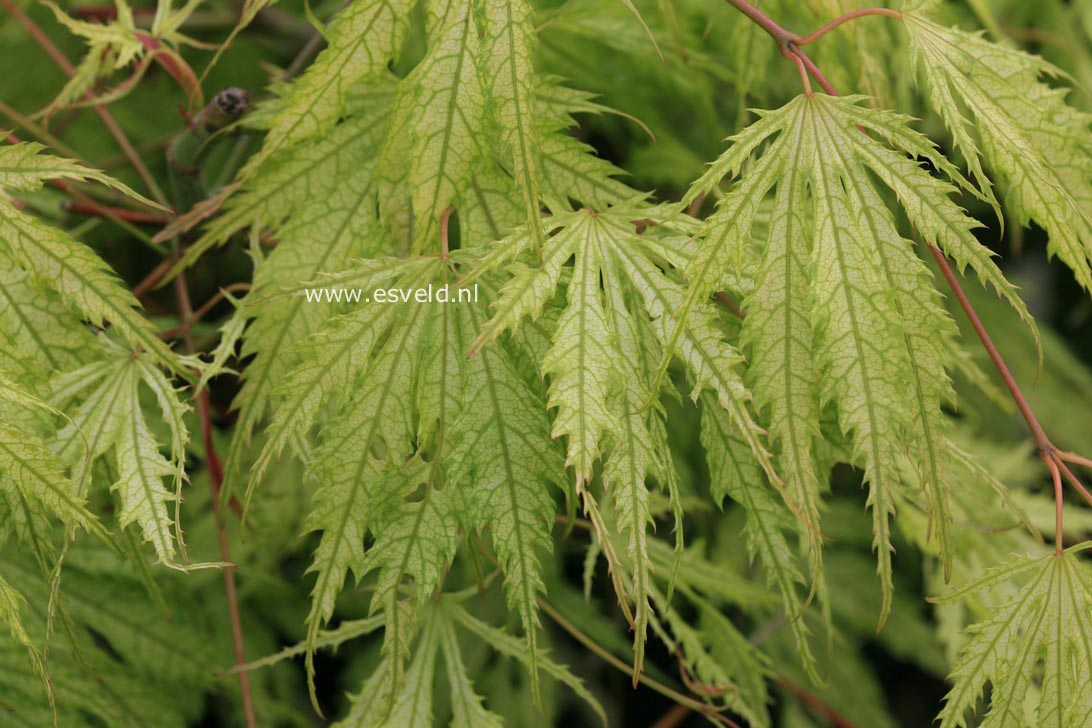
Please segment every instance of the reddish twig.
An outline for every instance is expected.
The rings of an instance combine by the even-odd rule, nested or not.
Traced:
[[[1057,453],[1058,457],[1063,460],[1072,463],[1082,465],[1088,468],[1092,468],[1092,460],[1079,455],[1058,450]]]
[[[685,705],[675,704],[654,723],[650,728],[676,728],[693,711]]]
[[[249,291],[252,284],[245,282],[237,282],[220,289],[214,294],[189,317],[186,322],[160,333],[159,338],[170,338],[191,331],[193,326],[198,322],[228,294],[240,291]]]
[[[794,40],[796,45],[801,46],[809,44],[819,39],[844,23],[857,18],[875,15],[884,15],[902,20],[903,16],[901,12],[891,9],[878,7],[861,9],[847,13],[829,22],[811,34]]]
[[[784,47],[791,41],[799,40],[799,36],[787,30],[752,4],[744,0],[727,0],[728,3],[734,7],[764,30],[780,45]]]
[[[794,41],[789,44],[789,52],[801,62],[811,75],[815,77],[821,88],[828,94],[834,96],[839,95],[831,83],[824,75],[812,60],[808,56]]]
[[[712,698],[721,697],[733,691],[733,686],[729,685],[721,686],[704,683],[696,679],[691,673],[685,662],[681,649],[676,647],[675,652],[681,679],[683,683],[692,693]]]
[[[1085,501],[1092,505],[1092,494],[1077,478],[1065,464],[1058,451],[1055,451],[1055,461],[1063,475],[1078,492],[1083,497]]]
[[[1055,540],[1055,550],[1059,555],[1063,550],[1063,541],[1062,537],[1063,525],[1063,487],[1057,461],[1041,450],[1040,454],[1041,458],[1051,473],[1053,484],[1055,500],[1055,525],[1056,529]]]
[[[1050,451],[1054,448],[1019,387],[1003,358],[997,349],[968,298],[962,288],[954,272],[942,252],[934,246],[929,246],[930,251],[959,304],[979,338],[989,357],[1001,376],[1004,383],[1035,439],[1040,451]]]
[[[148,293],[155,289],[157,285],[176,262],[173,256],[166,258],[162,261],[139,282],[133,289],[133,295],[139,300],[143,299]]]
[[[170,75],[184,92],[188,100],[198,107],[205,105],[200,83],[194,72],[187,62],[178,54],[165,47],[155,38],[139,31],[136,36],[143,46],[151,52],[151,58]]]
[[[937,262],[944,277],[998,372],[1034,438],[1041,458],[1051,472],[1054,488],[1056,515],[1056,553],[1062,553],[1063,491],[1061,481],[1061,474],[1088,503],[1092,506],[1092,495],[1066,465],[1065,461],[1092,467],[1092,460],[1061,451],[1055,446],[1045,432],[1010,371],[1006,363],[994,344],[976,312],[963,290],[945,256],[935,246],[929,246],[930,251]]]
[[[208,388],[202,388],[197,395],[197,406],[207,467],[209,472],[213,509],[221,560],[227,564],[233,564],[226,530],[220,509],[215,506],[219,503],[223,480],[223,466],[212,439],[213,426]],[[236,665],[241,667],[247,663],[242,623],[239,610],[234,564],[223,568],[225,589]],[[180,325],[189,326],[194,314],[184,272],[175,279],[175,289],[179,310]],[[256,728],[257,724],[248,674],[246,670],[240,670],[238,674],[243,707],[247,728]],[[188,329],[184,332],[184,341],[187,352],[193,353],[194,349],[191,333]],[[175,243],[175,258],[179,248]]]
[[[62,203],[62,208],[71,213],[81,215],[122,219],[130,222],[162,226],[171,218],[167,215],[145,212],[118,207],[101,205],[93,201],[89,202],[83,201],[66,201]]]
[[[806,95],[811,96],[813,92],[806,63],[804,61],[805,55],[797,50],[790,40],[788,44],[779,46],[779,50],[783,56],[790,60],[797,68]]]
[[[225,562],[231,564],[230,546],[220,511],[214,504],[218,502],[223,480],[223,467],[212,440],[212,426],[209,394],[207,389],[202,389],[198,396],[198,410],[201,426],[207,466],[209,470],[213,502],[213,508],[221,558]],[[235,662],[238,667],[247,663],[242,624],[238,604],[234,565],[223,568],[226,596],[228,602]],[[257,723],[254,711],[248,672],[241,669],[238,674],[245,718],[248,728],[256,728]]]
[[[835,710],[801,686],[786,678],[780,677],[776,679],[782,687],[815,712],[822,716],[837,728],[854,728],[854,724]]]

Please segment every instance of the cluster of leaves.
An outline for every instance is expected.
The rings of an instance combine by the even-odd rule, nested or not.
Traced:
[[[203,4],[159,2],[151,20],[119,0],[110,19],[92,22],[52,4],[35,18],[85,44],[82,62],[32,119],[15,112],[20,134],[59,141],[44,123],[92,104],[134,109],[153,92],[198,110],[214,79],[245,86],[237,70],[279,50],[244,44],[284,24],[304,51],[249,114],[226,130],[156,128],[200,143],[184,199],[150,201],[91,165],[12,137],[0,149],[0,614],[0,703],[24,724],[182,725],[210,721],[303,725],[332,708],[346,727],[636,722],[606,676],[615,668],[714,724],[734,715],[752,725],[897,725],[865,645],[951,689],[938,715],[942,725],[1087,725],[1092,719],[1092,575],[1086,560],[1088,513],[1067,505],[1064,534],[1055,534],[1055,502],[1023,436],[995,426],[1013,414],[951,313],[923,253],[932,246],[1008,304],[971,294],[988,324],[1020,339],[1005,347],[1018,375],[1041,380],[1031,404],[1053,416],[1060,446],[1087,447],[1092,376],[1048,327],[1041,332],[980,232],[1038,228],[1087,311],[1092,274],[1092,117],[1063,84],[1092,74],[1092,52],[1048,60],[959,27],[976,19],[942,3],[912,3],[893,18],[859,19],[821,40],[814,57],[836,86],[868,95],[799,94],[796,69],[748,17],[725,5],[577,0],[554,6],[519,0],[356,0],[311,6],[298,16],[248,0],[215,45],[204,39]],[[113,214],[75,224],[57,196],[96,194],[92,208],[174,215],[153,238]],[[856,7],[840,0],[762,3],[762,12],[788,25],[816,26]],[[347,303],[307,292],[444,289],[461,302]],[[1089,45],[1090,5],[1052,3],[1051,27],[1071,44]],[[249,283],[241,302],[232,297],[193,316],[187,282]],[[1007,1],[971,3],[993,34]],[[143,242],[163,259],[117,273]],[[9,23],[0,38],[14,47],[26,28]],[[169,151],[164,176],[177,183],[181,167]]]

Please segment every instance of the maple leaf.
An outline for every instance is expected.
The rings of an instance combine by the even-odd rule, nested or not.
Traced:
[[[958,654],[950,678],[952,686],[939,717],[942,726],[968,726],[966,713],[973,708],[988,681],[992,686],[990,705],[982,726],[1029,724],[1060,727],[1086,724],[1092,717],[1088,665],[1092,663],[1092,574],[1077,555],[1092,545],[1086,542],[1046,556],[1021,557],[991,569],[981,577],[936,599],[942,605],[996,585],[1001,580],[1024,575],[1028,580],[1016,594],[990,612],[969,630],[969,638]],[[1037,708],[1033,718],[1027,710],[1037,664],[1043,667]]]
[[[525,316],[537,317],[555,295],[566,260],[573,259],[572,273],[567,283],[567,301],[557,322],[550,347],[544,354],[540,367],[550,378],[548,407],[557,408],[552,435],[567,439],[567,466],[573,469],[575,485],[607,556],[623,612],[635,622],[635,668],[639,673],[649,612],[650,578],[647,532],[650,517],[646,479],[654,476],[662,483],[670,482],[670,456],[653,435],[662,425],[661,414],[646,407],[652,382],[647,369],[636,365],[643,359],[649,364],[660,357],[659,346],[642,352],[649,341],[664,343],[676,336],[673,314],[684,293],[655,262],[657,246],[636,233],[632,221],[657,216],[655,211],[631,202],[598,212],[587,210],[553,216],[549,225],[556,230],[541,249],[542,264],[535,269],[518,260],[509,266],[510,277],[499,293],[492,315],[471,347],[478,353],[504,331],[516,327]],[[711,312],[700,308],[680,338],[679,356],[691,376],[694,397],[710,389],[775,486],[781,483],[766,449],[762,430],[755,424],[746,406],[749,396],[736,370],[742,358],[713,326]],[[603,481],[623,531],[629,534],[627,552],[630,574],[610,546],[614,538],[593,495],[587,489],[596,462],[603,460]],[[489,249],[474,276],[517,258],[533,247],[533,235],[518,232]]]
[[[950,520],[944,464],[946,423],[940,407],[953,396],[947,373],[948,353],[943,343],[954,331],[925,266],[901,234],[875,180],[894,191],[906,216],[928,243],[939,246],[962,266],[970,266],[1030,321],[1026,308],[970,232],[978,225],[947,197],[956,188],[924,171],[912,157],[928,158],[957,181],[963,179],[951,165],[939,160],[932,144],[908,127],[906,117],[861,106],[862,97],[800,96],[779,110],[769,112],[732,139],[732,145],[692,187],[684,202],[712,189],[722,179],[742,175],[704,225],[699,250],[687,268],[690,288],[676,315],[685,321],[689,310],[715,291],[727,269],[753,275],[756,287],[744,302],[743,337],[755,355],[750,369],[759,405],[771,411],[771,433],[789,462],[788,491],[798,509],[815,521],[818,483],[812,462],[821,401],[833,402],[867,481],[882,590],[881,625],[889,612],[892,588],[889,519],[894,513],[894,494],[900,484],[897,453],[905,453],[920,466],[938,539],[946,545]],[[773,194],[769,233],[759,266],[745,264],[752,227],[764,199]],[[761,148],[755,163],[741,173],[745,162]]]
[[[979,187],[988,198],[993,198],[990,180],[983,169],[983,159],[1000,179],[1007,207],[1021,225],[1034,221],[1049,232],[1048,251],[1069,266],[1080,284],[1092,293],[1092,149],[1089,133],[1092,116],[1065,103],[1066,91],[1042,83],[1042,77],[1059,78],[1067,74],[1037,56],[983,40],[981,35],[939,25],[918,14],[909,12],[903,18],[911,40],[911,60],[925,82],[932,105],[944,120]]]

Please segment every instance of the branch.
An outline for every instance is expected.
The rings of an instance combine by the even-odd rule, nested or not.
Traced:
[[[858,10],[847,13],[829,22],[816,31],[802,38],[794,39],[796,45],[801,46],[809,44],[819,39],[844,23],[857,18],[873,15],[884,15],[902,20],[903,16],[901,12],[892,9],[876,7]]]
[[[777,681],[782,687],[814,711],[826,719],[837,728],[854,728],[853,724],[843,716],[803,687],[786,678],[778,677]]]
[[[101,217],[109,219],[113,216],[129,222],[161,226],[167,223],[170,218],[165,214],[159,214],[151,212],[145,212],[118,207],[101,205],[93,201],[88,202],[82,201],[62,201],[62,208],[69,213],[88,216]]]
[[[730,4],[754,22],[765,31],[782,47],[787,46],[790,41],[799,41],[799,36],[784,28],[756,7],[745,0],[726,0]]]
[[[213,508],[221,560],[228,564],[232,564],[229,542],[220,509],[216,505],[220,499],[220,493],[223,481],[223,469],[222,462],[216,451],[212,436],[213,426],[208,388],[202,388],[197,395],[198,414],[202,435],[206,463],[209,473]],[[226,597],[228,604],[235,662],[237,666],[247,665],[242,623],[239,610],[235,576],[235,565],[223,568]],[[190,354],[194,351],[192,336],[189,330],[194,315],[184,272],[175,279],[180,322],[185,327],[184,336],[185,347]],[[247,728],[257,728],[248,672],[241,669],[238,673],[242,701]],[[176,254],[178,246],[175,242]]]
[[[205,315],[229,294],[241,291],[247,291],[251,290],[251,284],[246,282],[236,282],[220,289],[195,311],[191,315],[184,323],[160,333],[158,337],[166,339],[190,332],[195,324],[199,322]]]

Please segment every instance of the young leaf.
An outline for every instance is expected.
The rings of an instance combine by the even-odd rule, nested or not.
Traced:
[[[1091,116],[1065,103],[1066,92],[1043,83],[1040,78],[1065,76],[1059,68],[1033,55],[984,40],[982,36],[939,25],[913,12],[903,16],[911,39],[911,60],[926,83],[932,105],[944,120],[984,195],[992,195],[989,180],[982,170],[982,158],[1001,179],[1007,205],[1021,225],[1034,221],[1049,232],[1049,251],[1071,268],[1078,283],[1092,293],[1092,146],[1089,135]]]
[[[939,717],[943,728],[967,726],[967,712],[974,707],[988,681],[992,686],[992,698],[982,726],[1031,725],[1064,727],[1087,724],[1092,717],[1088,664],[1092,664],[1092,574],[1076,555],[1090,545],[1086,542],[1058,554],[1039,557],[1023,557],[1005,565],[1004,571],[994,572],[938,600],[944,604],[970,591],[988,588],[995,579],[1017,569],[1031,572],[1031,578],[1014,597],[989,612],[983,621],[970,628],[970,638],[957,657],[950,679],[953,684]],[[1034,718],[1027,711],[1037,664],[1042,666],[1041,688]]]
[[[774,416],[773,426],[785,452],[800,464],[818,429],[816,395],[837,405],[841,427],[850,437],[854,459],[863,465],[874,522],[874,542],[884,594],[880,624],[890,609],[891,578],[889,518],[894,512],[894,492],[900,486],[897,453],[907,453],[920,467],[937,538],[949,564],[945,425],[940,407],[953,396],[947,375],[948,353],[943,341],[954,333],[925,266],[899,232],[874,180],[878,179],[897,194],[910,221],[963,265],[972,265],[1026,316],[1023,306],[970,233],[975,224],[946,197],[954,188],[937,181],[907,159],[907,155],[935,158],[931,144],[906,128],[906,118],[860,106],[861,97],[802,96],[747,128],[690,194],[710,188],[722,174],[738,174],[748,154],[766,144],[759,158],[727,194],[705,228],[703,246],[687,268],[692,287],[676,314],[685,321],[692,307],[715,290],[725,270],[743,270],[748,237],[761,202],[775,186],[770,233],[755,292],[745,302],[744,336],[755,348],[754,384]],[[815,516],[815,475],[797,470],[789,479],[799,507]],[[790,408],[783,398],[793,391],[804,408]],[[785,376],[800,371],[790,388],[784,386]],[[859,132],[862,127],[877,134],[884,143]]]

